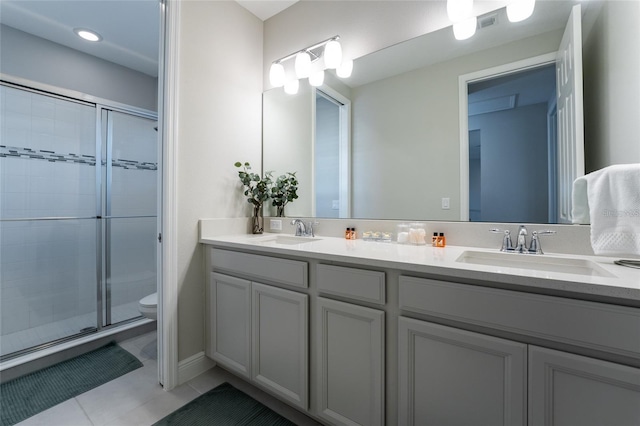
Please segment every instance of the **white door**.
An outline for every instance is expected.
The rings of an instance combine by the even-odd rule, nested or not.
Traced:
[[[253,282],[252,287],[253,324],[252,329],[253,342],[252,351],[252,361],[253,380],[291,404],[304,410],[308,409],[308,295]]]
[[[384,311],[322,298],[318,298],[316,329],[317,347],[317,382],[315,386],[317,402],[317,414],[332,424],[354,426],[358,425],[379,426],[384,425],[384,367]]]
[[[529,426],[576,425],[587,426],[594,425],[640,425],[640,369],[530,345],[529,354]]]
[[[399,332],[398,341],[399,388],[398,401],[399,425],[429,426],[456,425],[526,425],[526,345],[516,342],[408,318],[400,317],[398,327]]]
[[[207,347],[207,355],[222,365],[245,378],[250,379],[251,375],[251,281],[216,273],[211,273],[209,295],[209,319],[210,341]]]
[[[584,175],[584,139],[583,104],[582,49],[581,6],[578,4],[573,7],[556,57],[557,95],[558,136],[558,150],[557,154],[558,168],[557,180],[558,188],[558,223],[571,223],[571,203],[572,183],[576,178]]]

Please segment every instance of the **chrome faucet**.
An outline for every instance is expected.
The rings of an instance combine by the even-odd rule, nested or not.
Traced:
[[[511,238],[509,230],[502,230],[494,228],[488,230],[493,233],[499,233],[503,234],[503,239],[500,251],[513,253],[534,254],[544,254],[541,248],[539,237],[541,235],[548,235],[555,234],[556,231],[549,230],[533,231],[529,247],[527,248],[526,238],[528,234],[526,227],[524,225],[520,225],[519,227],[516,246],[514,248]]]
[[[520,225],[519,227],[516,246],[514,250],[519,253],[524,253],[527,251],[526,244],[527,229],[524,225]]]
[[[295,227],[296,233],[295,231],[295,236],[305,236],[307,235],[307,231],[305,223],[300,219],[293,219],[290,225],[294,225]]]
[[[294,219],[291,221],[291,225],[294,225],[296,229],[295,236],[315,237],[314,225],[318,225],[320,223],[312,221],[305,222],[301,219]]]

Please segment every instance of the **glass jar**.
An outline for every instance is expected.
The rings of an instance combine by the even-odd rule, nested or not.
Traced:
[[[424,223],[418,223],[416,222],[409,225],[408,238],[408,243],[415,245],[426,245],[426,231]]]
[[[409,228],[410,230],[409,224],[403,223],[397,225],[396,240],[398,244],[408,244],[409,242]]]

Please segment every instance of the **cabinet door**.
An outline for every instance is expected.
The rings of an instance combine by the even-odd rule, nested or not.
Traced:
[[[316,324],[318,381],[316,388],[318,416],[328,420],[333,424],[374,426],[384,424],[384,311],[372,309],[322,298],[318,298],[318,307]]]
[[[640,425],[640,369],[539,347],[531,346],[529,350],[529,425],[578,425],[582,426],[599,425],[626,426],[631,425]]]
[[[434,425],[525,425],[526,379],[526,345],[489,336],[416,320],[399,317],[398,353],[399,361],[399,425]]]
[[[252,331],[253,349],[252,354],[253,380],[261,384],[273,393],[294,405],[306,410],[308,405],[308,295],[302,294],[254,282],[252,283],[253,325]]]
[[[250,370],[251,362],[251,282],[249,281],[212,272],[210,281],[209,302],[209,318],[210,344],[206,354],[225,367],[249,379],[251,378]]]

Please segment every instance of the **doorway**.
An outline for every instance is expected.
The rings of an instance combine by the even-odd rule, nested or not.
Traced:
[[[550,194],[557,185],[549,171],[556,168],[555,157],[550,154],[553,137],[548,130],[551,126],[549,112],[556,99],[555,63],[520,70],[468,84],[469,172],[469,221],[553,223],[553,218],[549,217]]]
[[[350,101],[342,95],[328,87],[314,90],[314,103],[313,168],[314,172],[313,183],[313,217],[348,218],[351,210],[350,189]]]

